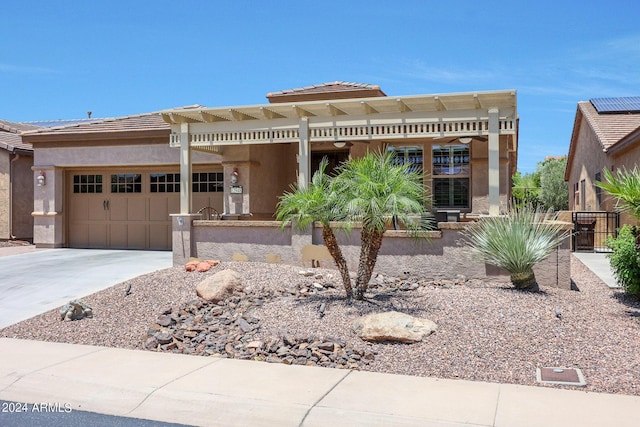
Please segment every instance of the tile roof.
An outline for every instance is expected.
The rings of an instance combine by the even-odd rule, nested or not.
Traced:
[[[0,149],[3,149],[13,153],[17,151],[27,151],[32,152],[33,150],[31,144],[25,143],[22,141],[22,137],[20,134],[7,131],[0,130]]]
[[[386,94],[382,91],[378,85],[339,81],[320,84],[268,93],[266,97],[271,103],[275,99],[289,97],[293,97],[309,95],[313,96],[317,99],[325,93],[328,99],[333,98],[328,94],[335,94],[339,93],[343,94],[353,92],[366,93],[366,96],[386,96]]]
[[[582,101],[578,103],[578,107],[589,124],[597,136],[605,151],[624,137],[639,127],[640,127],[640,114],[632,114],[626,113],[614,114],[610,113],[604,114],[599,114],[590,101]]]
[[[17,122],[13,122],[5,120],[0,120],[0,149],[4,149],[12,153],[19,151],[33,152],[32,145],[22,141],[22,133],[25,131],[38,129],[38,126]]]
[[[38,129],[41,127],[34,124],[19,122],[13,122],[5,120],[0,120],[0,131],[10,132],[15,134],[26,131]]]
[[[41,128],[26,133],[26,135],[55,134],[70,134],[99,133],[120,132],[127,131],[170,130],[170,125],[165,122],[159,113],[154,112],[120,117],[85,120],[76,123],[46,128]]]

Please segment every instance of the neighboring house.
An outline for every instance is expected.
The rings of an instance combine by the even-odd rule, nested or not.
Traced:
[[[510,199],[511,179],[516,169],[518,124],[516,94],[513,90],[434,95],[388,96],[376,85],[336,82],[268,94],[269,104],[223,107],[192,106],[29,132],[23,138],[34,147],[34,174],[46,173],[46,186],[35,187],[34,210],[34,242],[42,247],[72,247],[170,249],[172,240],[172,214],[192,214],[205,207],[212,207],[225,219],[273,220],[279,197],[295,182],[305,185],[322,157],[326,155],[333,166],[351,157],[361,156],[369,150],[393,150],[401,161],[410,163],[424,174],[424,184],[433,194],[433,210],[454,211],[464,217],[500,213]]]
[[[33,239],[33,219],[31,215],[33,204],[33,174],[31,168],[33,164],[33,150],[30,144],[23,142],[21,132],[38,128],[37,126],[0,120],[0,240],[9,240],[13,239],[28,240]]]
[[[575,211],[616,211],[615,202],[594,184],[603,179],[602,170],[607,169],[614,172],[623,167],[631,169],[640,163],[640,97],[621,97],[619,98],[597,98],[578,103],[571,140],[565,174],[569,189],[569,209]],[[629,218],[623,216],[622,223],[629,222]]]

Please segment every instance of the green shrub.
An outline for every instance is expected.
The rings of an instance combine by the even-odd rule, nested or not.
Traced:
[[[626,292],[640,298],[640,257],[636,247],[636,240],[633,227],[626,225],[620,230],[617,238],[609,238],[606,245],[614,251],[608,255],[609,260],[618,284],[624,288]]]

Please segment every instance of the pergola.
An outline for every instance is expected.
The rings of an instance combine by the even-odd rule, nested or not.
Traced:
[[[515,151],[517,146],[517,106],[515,90],[461,93],[344,99],[211,108],[198,106],[165,110],[161,112],[163,119],[171,125],[170,146],[180,148],[180,214],[191,214],[191,154],[193,150],[218,153],[226,145],[298,143],[298,186],[305,187],[310,179],[310,144],[316,142],[367,141],[381,140],[388,141],[418,138],[462,138],[485,137],[488,143],[489,214],[499,215],[500,202],[499,185],[499,136],[512,135],[509,149]]]

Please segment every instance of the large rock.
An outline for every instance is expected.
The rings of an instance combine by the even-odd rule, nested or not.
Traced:
[[[353,331],[363,340],[376,342],[383,341],[396,341],[408,343],[419,342],[426,336],[434,332],[437,328],[436,324],[430,320],[426,319],[418,319],[403,313],[392,311],[393,312],[376,313],[365,316],[355,320],[352,324]]]
[[[224,270],[219,272],[218,272],[199,283],[196,288],[197,295],[207,301],[215,303],[222,301],[237,292],[241,292],[243,288],[239,272],[232,270]]]

